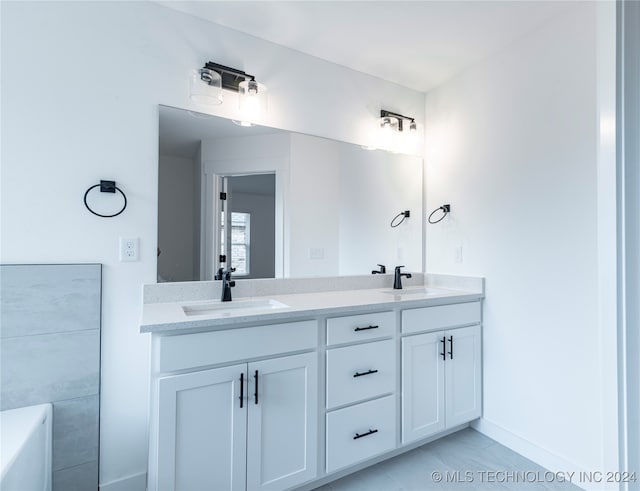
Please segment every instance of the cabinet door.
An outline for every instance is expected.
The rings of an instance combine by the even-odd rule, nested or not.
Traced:
[[[246,381],[246,364],[161,378],[158,382],[158,448],[157,463],[158,475],[157,490],[201,491],[206,489],[219,491],[228,490],[244,490],[246,483],[246,463],[245,459],[246,445],[247,402],[246,396],[240,409],[240,378],[242,373]]]
[[[447,344],[446,377],[446,426],[451,427],[465,423],[481,416],[481,342],[480,325],[445,331]]]
[[[444,331],[436,332],[406,337],[402,339],[402,440],[404,444],[424,438],[443,430],[445,426],[444,401],[444,362],[442,354]]]
[[[250,387],[248,405],[247,478],[247,487],[251,490],[279,490],[295,486],[314,478],[317,471],[317,434],[318,410],[317,353],[309,353],[256,362],[249,364]]]

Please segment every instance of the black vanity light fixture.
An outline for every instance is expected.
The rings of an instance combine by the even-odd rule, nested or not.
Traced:
[[[242,126],[252,126],[251,122],[266,112],[267,108],[267,89],[265,85],[256,81],[255,76],[240,70],[209,61],[202,68],[192,71],[190,89],[190,97],[194,102],[204,105],[215,105],[223,103],[223,89],[238,93],[239,114],[240,118],[234,122]]]
[[[380,128],[394,130],[400,132],[404,132],[413,133],[417,132],[417,126],[414,118],[406,116],[386,110],[381,109],[379,123],[380,121]]]
[[[383,109],[381,109],[378,121],[378,132],[376,144],[366,148],[368,149],[381,148],[394,152],[405,151],[411,151],[416,141],[417,133],[417,126],[415,118],[407,116]]]

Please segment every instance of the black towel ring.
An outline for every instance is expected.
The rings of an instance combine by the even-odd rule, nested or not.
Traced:
[[[430,224],[434,224],[438,223],[443,220],[450,211],[450,204],[446,204],[439,207],[432,211],[428,217],[428,221]],[[436,220],[432,220],[432,216],[439,211],[442,211],[443,213],[441,217]]]
[[[407,210],[400,213],[393,218],[390,224],[391,228],[395,228],[402,224],[405,220],[406,218],[410,217],[410,210]],[[401,217],[402,217],[402,219],[398,221],[396,220]]]
[[[85,207],[93,214],[99,217],[108,218],[114,217],[119,215],[126,209],[127,205],[127,200],[126,196],[122,190],[116,186],[115,181],[101,180],[99,184],[94,185],[88,188],[85,193],[83,198]],[[90,191],[97,187],[100,187],[100,192],[114,193],[119,192],[122,196],[124,200],[124,204],[121,210],[114,214],[106,215],[98,213],[91,209],[87,202],[87,197]]]

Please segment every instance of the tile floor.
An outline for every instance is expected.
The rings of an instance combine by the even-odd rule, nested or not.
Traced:
[[[459,491],[492,490],[528,491],[557,490],[568,491],[581,489],[572,484],[551,479],[550,473],[545,481],[545,469],[538,465],[472,429],[465,429],[441,439],[318,488],[317,491],[427,491],[454,490]],[[514,482],[514,471],[519,471],[520,478],[531,482]],[[435,472],[440,472],[443,477],[441,482],[436,482]],[[452,474],[459,470],[457,483]]]

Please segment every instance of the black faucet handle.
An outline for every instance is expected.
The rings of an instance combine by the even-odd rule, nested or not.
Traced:
[[[234,281],[229,281],[228,284],[229,287],[235,287],[236,282]]]
[[[399,269],[406,267],[403,265],[399,266],[396,266],[395,269],[397,271],[401,270]]]
[[[221,267],[220,267],[214,277],[215,280],[221,280],[223,279],[224,269]]]
[[[386,273],[386,266],[382,264],[378,264],[376,265],[380,267],[380,273]]]

